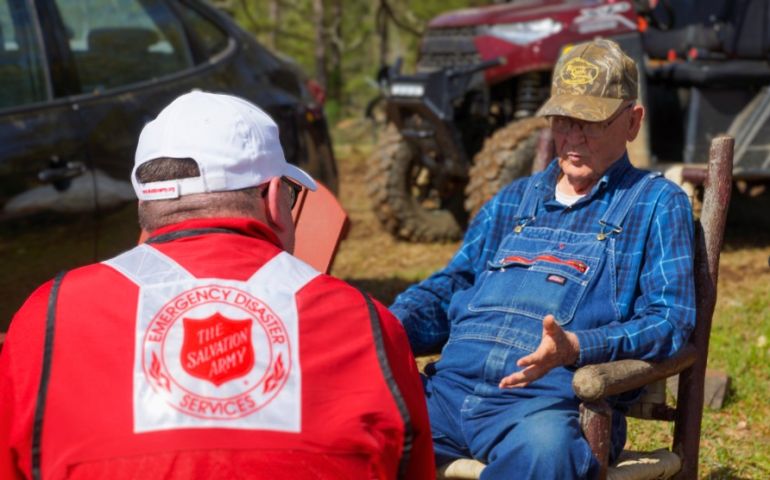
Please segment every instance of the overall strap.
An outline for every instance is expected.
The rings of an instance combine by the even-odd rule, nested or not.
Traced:
[[[31,473],[34,480],[42,479],[41,470],[41,450],[43,423],[47,396],[47,391],[50,378],[51,363],[53,351],[56,315],[56,307],[61,284],[66,271],[62,271],[55,277],[49,297],[47,312],[44,342],[43,359],[34,418],[31,451]]]
[[[599,221],[600,227],[600,231],[596,239],[603,240],[612,234],[618,234],[622,232],[622,224],[631,208],[636,204],[641,193],[647,189],[649,184],[656,178],[660,176],[661,172],[642,172],[634,171],[623,177],[616,189],[609,207],[602,217]]]
[[[364,297],[367,306],[375,344],[378,362],[383,375],[396,404],[404,425],[404,442],[398,470],[398,478],[404,479],[406,476],[414,440],[414,435],[411,418],[408,408],[390,367],[387,356],[384,344],[379,315],[373,302],[367,294],[359,290]]]
[[[524,226],[535,220],[537,211],[541,198],[539,188],[543,180],[543,172],[539,172],[531,177],[525,190],[514,218],[516,225],[513,230],[518,233],[522,230]]]

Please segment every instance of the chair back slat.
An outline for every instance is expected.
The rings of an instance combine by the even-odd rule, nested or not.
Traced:
[[[700,219],[696,221],[695,238],[695,253],[696,325],[691,340],[699,354],[693,366],[681,373],[679,381],[677,419],[675,423],[673,449],[683,460],[683,466],[678,478],[697,478],[700,426],[704,400],[704,383],[709,341],[712,319],[716,298],[719,259],[724,237],[724,230],[729,202],[732,182],[732,168],[734,139],[728,136],[721,136],[712,140]]]

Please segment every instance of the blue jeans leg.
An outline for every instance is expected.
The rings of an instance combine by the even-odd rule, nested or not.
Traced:
[[[448,463],[458,458],[466,458],[472,456],[467,446],[460,422],[459,408],[465,395],[459,388],[443,384],[438,389],[436,383],[430,378],[424,378],[424,387],[430,420],[436,465],[440,466]]]
[[[471,447],[475,456],[486,460],[487,466],[481,476],[482,480],[519,478],[543,480],[552,479],[593,479],[598,471],[598,464],[580,430],[578,412],[574,402],[552,398],[534,397],[511,400],[510,396],[505,406],[497,399],[487,402],[482,401],[472,414],[475,420],[466,419],[465,426],[473,425],[473,431],[466,431],[466,435],[473,436]]]

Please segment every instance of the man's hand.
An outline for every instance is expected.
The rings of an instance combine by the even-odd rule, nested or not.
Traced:
[[[553,368],[564,365],[572,365],[577,361],[579,354],[579,343],[577,337],[574,333],[564,331],[556,322],[552,315],[547,315],[543,321],[543,331],[541,343],[533,353],[518,360],[517,365],[524,369],[501,379],[499,388],[523,387],[540,378]]]

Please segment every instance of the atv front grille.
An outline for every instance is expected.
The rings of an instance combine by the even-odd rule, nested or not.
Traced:
[[[455,28],[436,28],[428,29],[423,38],[420,50],[420,58],[418,65],[418,71],[429,71],[454,66],[459,66],[475,64],[481,61],[473,41],[477,32],[475,27],[459,27]]]

